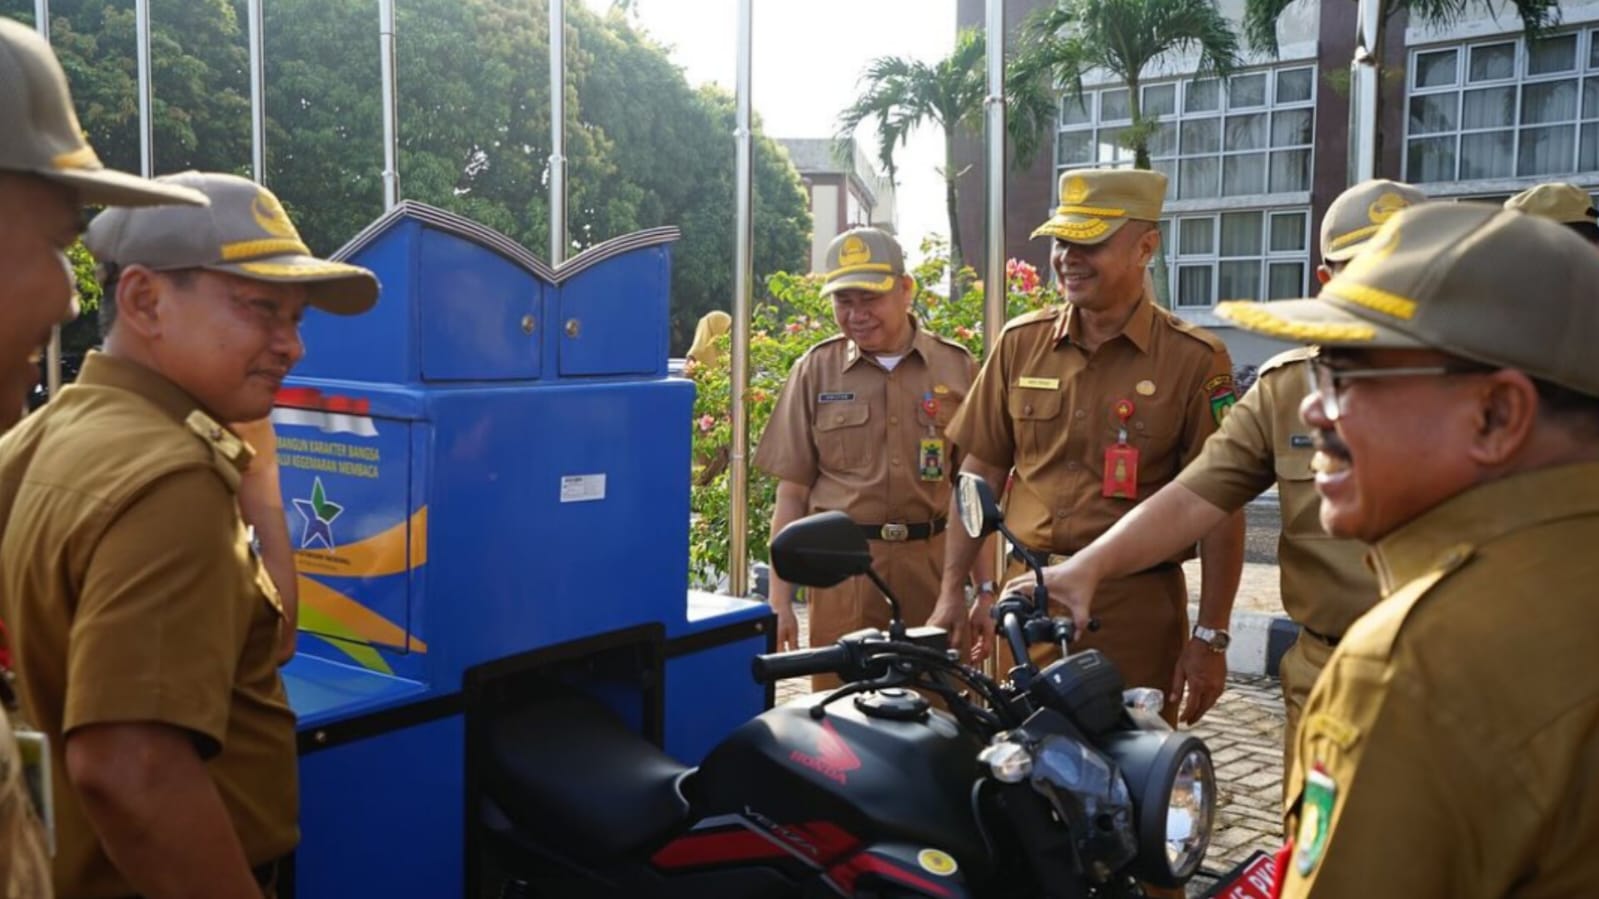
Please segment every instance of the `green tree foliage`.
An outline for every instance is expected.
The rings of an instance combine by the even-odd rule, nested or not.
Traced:
[[[732,304],[734,150],[732,99],[716,89],[692,89],[661,46],[637,30],[624,3],[603,16],[567,0],[567,146],[569,255],[609,238],[648,226],[677,225],[684,233],[673,254],[673,347],[685,348],[699,315]],[[549,154],[548,13],[544,0],[398,0],[396,38],[401,194],[475,219],[507,234],[544,257],[549,251],[547,172]],[[366,0],[276,0],[265,5],[267,182],[285,202],[315,252],[332,252],[382,212],[383,156],[376,5]],[[249,74],[243,0],[153,0],[151,11],[155,169],[161,172],[198,168],[248,174],[250,162]],[[133,9],[127,0],[52,0],[52,41],[71,82],[82,124],[105,162],[124,169],[140,168]],[[755,264],[757,275],[804,267],[809,251],[810,217],[798,176],[777,144],[758,134],[755,161]],[[0,0],[0,14],[31,22],[32,0]]]
[[[927,123],[942,130],[945,141],[945,162],[941,172],[945,182],[952,272],[961,272],[966,257],[960,242],[955,139],[959,132],[981,133],[983,122],[984,100],[987,94],[985,38],[981,32],[969,29],[961,32],[951,55],[933,64],[903,57],[880,57],[870,62],[862,79],[863,91],[856,101],[840,113],[836,137],[840,147],[849,147],[861,122],[873,122],[878,138],[878,159],[892,180],[897,169],[894,156],[913,130]],[[1048,86],[1031,71],[1010,66],[1006,67],[1007,125],[1014,166],[1029,166],[1048,127],[1054,120],[1055,106]],[[951,295],[961,292],[959,279],[951,282]]]
[[[1144,70],[1158,57],[1170,51],[1199,51],[1199,72],[1227,76],[1238,64],[1238,38],[1228,20],[1212,0],[1063,0],[1030,16],[1023,26],[1022,50],[1018,55],[1018,77],[1040,78],[1044,83],[1063,85],[1071,96],[1081,99],[1083,75],[1096,68],[1106,69],[1127,85],[1131,125],[1122,136],[1126,146],[1134,151],[1136,168],[1150,169],[1149,141],[1156,125],[1142,114],[1140,85]]]

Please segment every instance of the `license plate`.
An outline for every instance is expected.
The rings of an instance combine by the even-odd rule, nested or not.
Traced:
[[[1258,850],[1221,878],[1216,885],[1203,895],[1202,899],[1270,899],[1275,870],[1273,856],[1265,851]]]

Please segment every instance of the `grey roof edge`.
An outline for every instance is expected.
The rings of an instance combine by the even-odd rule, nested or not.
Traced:
[[[396,222],[404,218],[411,218],[499,253],[550,283],[559,284],[606,260],[633,250],[675,242],[682,236],[680,230],[673,226],[650,228],[615,237],[589,248],[553,268],[514,240],[498,231],[451,212],[417,201],[405,200],[375,220],[336,251],[330,258],[339,261],[346,261],[369,245]]]

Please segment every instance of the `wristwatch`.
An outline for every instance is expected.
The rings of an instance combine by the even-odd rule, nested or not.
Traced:
[[[977,584],[975,590],[976,595],[988,594],[991,595],[997,595],[995,582],[991,580],[986,580]]]
[[[1196,625],[1192,631],[1193,638],[1207,644],[1212,651],[1218,653],[1225,653],[1229,647],[1231,638],[1229,631],[1216,629]]]

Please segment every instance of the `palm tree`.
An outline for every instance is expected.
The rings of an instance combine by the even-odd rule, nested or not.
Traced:
[[[1381,5],[1372,53],[1380,80],[1383,73],[1388,20],[1401,9],[1406,9],[1421,22],[1436,25],[1447,25],[1459,19],[1475,5],[1474,0],[1373,0]],[[1275,24],[1282,13],[1295,0],[1246,0],[1244,22],[1245,32],[1252,47],[1275,54],[1279,51]],[[1538,38],[1559,22],[1558,0],[1503,0],[1502,5],[1513,8],[1523,23],[1524,32],[1529,40]],[[1380,89],[1377,94],[1376,120],[1381,121],[1382,93]],[[1381,158],[1382,133],[1379,128],[1376,134],[1377,158]]]
[[[914,129],[929,122],[944,131],[945,163],[941,171],[946,185],[946,207],[950,231],[952,296],[959,293],[958,274],[965,260],[959,229],[954,140],[961,128],[980,132],[987,90],[984,35],[971,29],[960,32],[952,55],[934,64],[901,57],[881,57],[870,62],[863,76],[864,92],[838,118],[836,140],[841,147],[848,146],[861,122],[871,119],[876,127],[878,158],[891,182],[896,176],[894,154]],[[1014,166],[1030,165],[1055,114],[1053,99],[1035,78],[1018,78],[1006,71],[1007,125]]]
[[[1110,72],[1127,86],[1131,126],[1122,133],[1123,144],[1134,152],[1136,168],[1150,169],[1149,143],[1157,125],[1142,115],[1140,87],[1143,71],[1156,58],[1168,52],[1199,52],[1197,74],[1229,75],[1238,65],[1239,41],[1230,24],[1212,0],[1064,0],[1031,16],[1023,26],[1022,49],[1018,57],[1018,77],[1034,77],[1062,87],[1075,100],[1081,101],[1083,75],[1097,69]]]
[[[1238,65],[1239,40],[1229,22],[1212,0],[1064,0],[1056,5],[1036,12],[1023,25],[1022,47],[1017,60],[1015,77],[1061,87],[1077,102],[1081,103],[1084,75],[1096,69],[1108,71],[1126,84],[1131,125],[1121,133],[1122,144],[1133,151],[1135,168],[1151,169],[1149,145],[1159,123],[1143,118],[1140,80],[1146,67],[1159,56],[1171,51],[1200,53],[1196,73],[1227,77]],[[1157,299],[1161,306],[1170,307],[1164,252],[1155,255]]]

